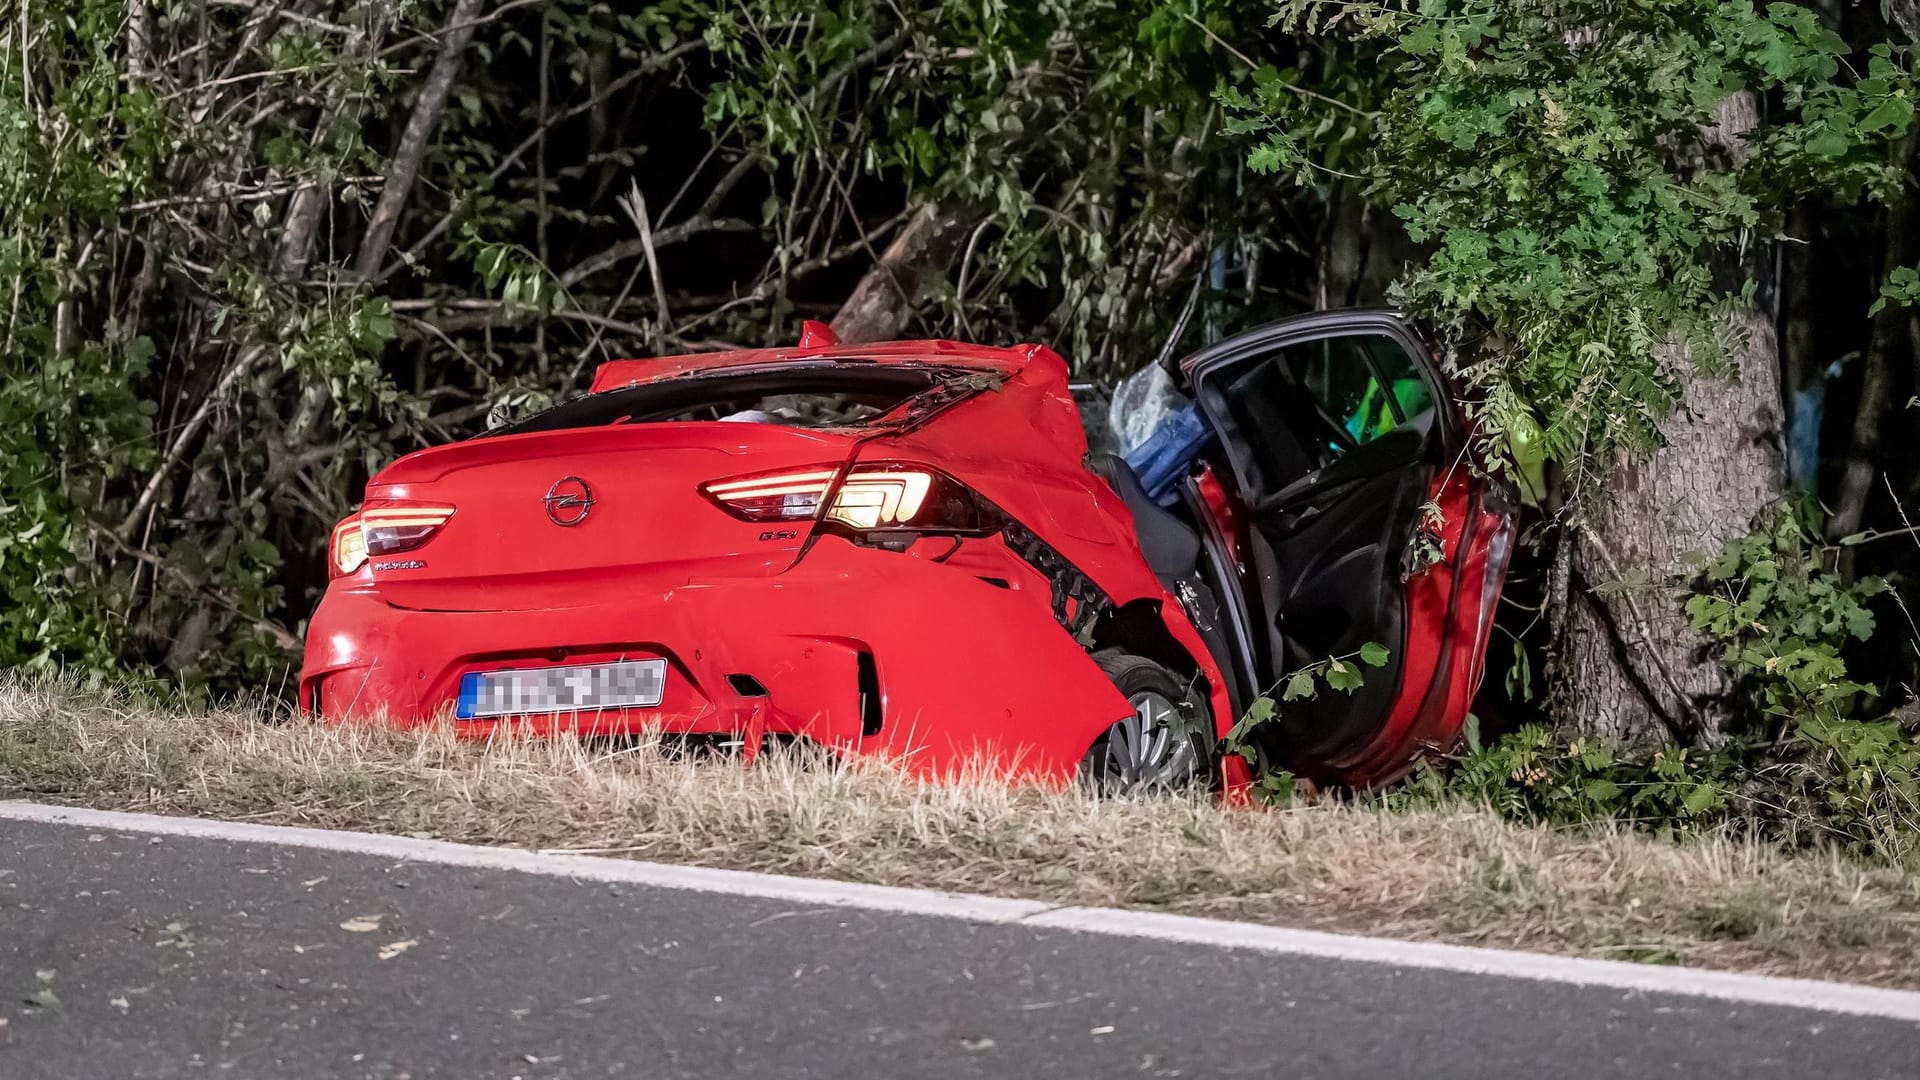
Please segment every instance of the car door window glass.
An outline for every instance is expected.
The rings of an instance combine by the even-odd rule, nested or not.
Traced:
[[[1340,436],[1340,430],[1319,413],[1311,394],[1298,385],[1290,366],[1273,355],[1256,358],[1225,373],[1218,386],[1218,396],[1233,419],[1233,426],[1249,451],[1240,464],[1250,474],[1242,478],[1258,489],[1272,491],[1318,467],[1320,456],[1315,448],[1327,438]]]
[[[1433,408],[1431,394],[1416,366],[1397,342],[1384,336],[1351,336],[1306,343],[1286,350],[1286,361],[1301,370],[1303,384],[1312,391],[1328,415],[1336,419],[1349,439],[1344,446],[1337,442],[1328,449],[1335,455],[1381,437],[1412,419],[1419,419]]]
[[[1348,438],[1327,440],[1327,452],[1331,457],[1384,433],[1378,426],[1379,415],[1384,412],[1388,423],[1392,421],[1391,409],[1373,377],[1365,352],[1357,338],[1335,338],[1302,344],[1285,350],[1284,361],[1294,366],[1304,387],[1313,394],[1328,418],[1333,419]]]
[[[1272,491],[1334,461],[1342,455],[1410,424],[1423,428],[1434,411],[1431,391],[1414,362],[1395,339],[1381,335],[1352,335],[1295,343],[1228,370],[1219,391],[1252,455],[1266,490]]]
[[[1412,359],[1395,340],[1382,336],[1347,338],[1363,350],[1374,368],[1377,381],[1373,385],[1373,400],[1368,402],[1369,434],[1359,440],[1364,443],[1408,422],[1423,422],[1429,417],[1434,406],[1431,390]],[[1392,416],[1379,408],[1383,404],[1391,405]]]

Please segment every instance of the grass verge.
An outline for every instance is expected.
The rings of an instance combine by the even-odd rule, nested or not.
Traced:
[[[616,748],[568,740],[461,743],[439,729],[414,732],[324,727],[239,707],[201,711],[155,709],[118,694],[0,680],[0,798],[400,834],[1087,904],[1128,907],[1408,938],[1920,988],[1920,877],[1897,868],[1863,865],[1832,851],[1788,851],[1723,835],[1674,843],[1606,827],[1567,831],[1513,824],[1472,806],[1399,813],[1330,804],[1270,812],[1227,808],[1199,798],[1094,799],[1082,793],[976,779],[941,785],[916,783],[881,765],[828,765],[768,754],[753,766],[672,756],[644,740]]]

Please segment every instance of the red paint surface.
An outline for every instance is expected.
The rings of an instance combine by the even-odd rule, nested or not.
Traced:
[[[903,553],[862,546],[802,523],[791,532],[734,518],[697,493],[701,483],[774,469],[878,461],[929,465],[956,479],[1046,540],[1115,602],[1159,601],[1169,633],[1197,659],[1221,734],[1232,725],[1224,681],[1191,626],[1142,559],[1124,503],[1082,464],[1087,450],[1063,360],[1046,348],[988,349],[937,342],[847,348],[768,350],[603,365],[595,389],[729,368],[820,362],[931,363],[999,374],[1003,385],[946,409],[916,431],[880,428],[813,431],[737,422],[640,424],[495,437],[421,451],[398,460],[368,483],[369,506],[431,501],[457,508],[443,529],[419,549],[369,563],[333,582],[310,623],[301,685],[304,702],[319,688],[324,716],[416,724],[448,716],[465,672],[664,656],[670,667],[661,707],[531,718],[533,731],[792,732],[847,750],[895,757],[919,775],[943,776],[980,755],[1027,774],[1065,781],[1105,728],[1129,712],[1126,702],[1052,613],[1049,581],[998,539],[922,538]],[[563,529],[548,521],[542,495],[567,475],[591,484],[596,504],[580,525]],[[854,663],[862,650],[874,655],[883,697],[881,732],[863,736]],[[725,676],[750,674],[769,690],[765,699],[735,696]],[[468,734],[485,734],[497,721],[452,721]],[[405,559],[425,566],[375,569]]]
[[[332,720],[375,718],[405,726],[448,718],[463,673],[661,656],[669,662],[665,698],[659,707],[504,720],[448,721],[477,737],[506,722],[538,731],[667,732],[802,735],[853,753],[886,755],[922,776],[944,776],[982,756],[1010,771],[1062,782],[1128,705],[1052,612],[1049,581],[999,538],[924,537],[902,552],[865,547],[802,522],[788,529],[737,519],[698,493],[700,484],[772,470],[882,462],[927,465],[955,479],[1046,541],[1117,604],[1151,600],[1207,685],[1216,729],[1223,736],[1234,723],[1225,680],[1197,633],[1141,557],[1126,504],[1083,464],[1087,448],[1063,360],[1044,346],[996,349],[938,341],[843,347],[812,331],[800,347],[606,363],[594,378],[593,392],[725,370],[849,363],[957,367],[1000,376],[1002,385],[950,406],[913,431],[887,425],[826,431],[720,422],[633,424],[493,437],[424,450],[396,460],[368,483],[367,507],[447,504],[455,513],[422,547],[369,562],[332,582],[308,628],[300,697]],[[1435,490],[1445,512],[1447,562],[1410,584],[1405,687],[1379,742],[1339,767],[1360,784],[1400,775],[1426,742],[1450,742],[1463,724],[1491,626],[1477,606],[1487,577],[1490,520],[1465,472]],[[578,526],[550,521],[542,496],[566,476],[587,482],[595,503]],[[882,693],[880,732],[863,735],[855,658],[873,655]],[[1236,537],[1242,517],[1228,490],[1209,474],[1201,483],[1210,508]],[[1244,761],[1229,756],[1223,772],[1229,798],[1238,798],[1249,779]],[[769,693],[743,699],[726,682],[735,673],[753,676]],[[1475,677],[1447,678],[1456,663]]]

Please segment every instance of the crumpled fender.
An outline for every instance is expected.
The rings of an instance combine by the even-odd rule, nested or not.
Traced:
[[[1224,675],[1181,606],[1153,574],[1137,542],[1132,515],[1118,493],[1084,466],[1088,449],[1080,415],[1069,388],[1067,364],[1049,348],[1035,346],[1026,365],[997,391],[955,405],[939,425],[870,440],[858,452],[862,460],[902,459],[926,462],[954,473],[1015,520],[1039,536],[1118,607],[1141,599],[1156,602],[1168,633],[1185,649],[1206,681],[1217,735],[1224,738],[1235,721]],[[1243,788],[1251,779],[1245,761],[1230,755],[1223,767],[1229,790]],[[1007,469],[1008,461],[1022,462],[1022,470]]]

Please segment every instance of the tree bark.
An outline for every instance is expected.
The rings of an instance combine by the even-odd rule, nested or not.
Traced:
[[[830,323],[833,331],[843,342],[857,343],[893,340],[906,330],[917,312],[923,274],[943,271],[965,226],[961,216],[934,206],[923,206],[890,242],[873,267],[858,282]]]
[[[1890,0],[1885,9],[1889,18],[1907,37],[1909,41],[1920,40],[1920,0]]]
[[[1324,309],[1354,306],[1357,289],[1365,263],[1365,243],[1364,200],[1356,191],[1354,182],[1336,179],[1331,186],[1325,222],[1321,230],[1319,277],[1315,306]]]
[[[1323,309],[1386,304],[1390,287],[1418,252],[1398,217],[1380,212],[1355,181],[1335,180],[1332,185],[1327,206],[1327,217],[1322,229],[1315,306]]]
[[[1679,358],[1684,406],[1664,426],[1666,445],[1645,460],[1622,460],[1614,466],[1605,498],[1573,519],[1572,599],[1563,612],[1562,653],[1552,659],[1552,676],[1559,714],[1580,731],[1628,738],[1669,737],[1685,742],[1717,736],[1733,717],[1730,677],[1709,654],[1684,613],[1682,580],[1690,574],[1687,555],[1714,553],[1728,541],[1747,532],[1754,517],[1784,496],[1779,351],[1773,319],[1762,304],[1738,317],[1748,338],[1732,361],[1731,378],[1713,378]],[[1741,93],[1724,105],[1707,140],[1722,151],[1738,155],[1738,136],[1756,122],[1753,95]],[[1751,277],[1760,267],[1751,262],[1737,276]],[[1722,287],[1735,290],[1743,282],[1728,279]]]
[[[358,253],[355,272],[364,280],[376,277],[390,245],[399,220],[460,67],[463,52],[473,36],[485,0],[459,0],[441,36],[439,52],[417,98],[398,145],[388,165],[380,195],[363,236]]]
[[[1665,425],[1666,445],[1645,461],[1621,461],[1614,469],[1605,502],[1576,520],[1573,557],[1574,597],[1566,612],[1565,653],[1555,661],[1559,709],[1576,729],[1630,738],[1664,734],[1683,741],[1719,734],[1731,718],[1730,680],[1688,622],[1678,581],[1689,573],[1688,555],[1710,554],[1749,529],[1752,519],[1784,495],[1777,345],[1770,319],[1760,312],[1744,317],[1750,340],[1737,358],[1737,374],[1728,381],[1693,375],[1684,386],[1688,410]]]
[[[127,0],[127,37],[126,68],[130,86],[138,86],[146,82],[151,54],[151,26],[147,0]]]

